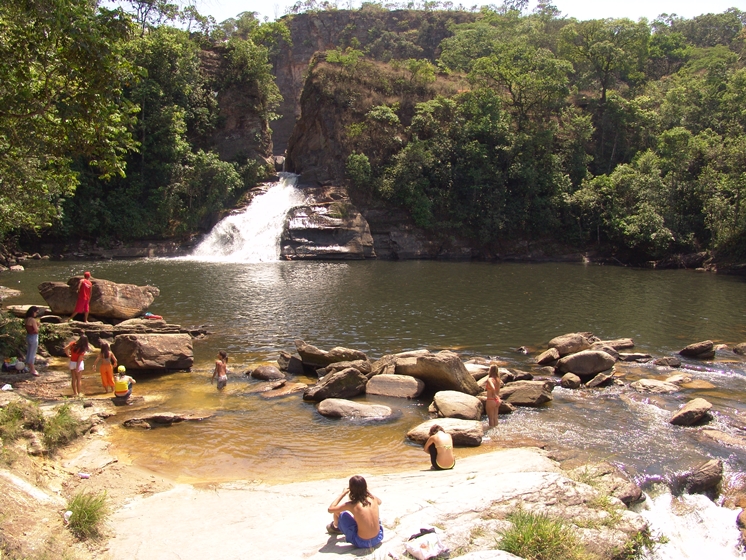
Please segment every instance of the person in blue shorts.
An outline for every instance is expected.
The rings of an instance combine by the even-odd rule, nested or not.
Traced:
[[[353,544],[357,548],[373,548],[379,545],[383,539],[383,528],[380,522],[379,513],[379,505],[383,502],[367,490],[367,483],[362,476],[357,475],[349,478],[349,486],[334,501],[328,508],[328,512],[334,515],[333,521],[327,525],[327,531],[332,534],[344,533],[347,543]],[[343,498],[349,494],[349,501],[339,505]]]

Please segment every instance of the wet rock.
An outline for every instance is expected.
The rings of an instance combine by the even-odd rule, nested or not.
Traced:
[[[677,357],[670,356],[672,357],[664,357],[658,358],[653,361],[653,364],[657,366],[663,366],[677,368],[681,366],[681,360]]]
[[[629,338],[619,338],[621,339],[605,340],[599,341],[597,344],[608,346],[618,351],[621,350],[633,348],[635,345],[633,339]]]
[[[261,383],[244,391],[244,394],[250,394],[261,393],[271,391],[279,388],[285,386],[286,383],[284,379],[280,381],[277,381]]]
[[[704,389],[704,390],[717,388],[715,385],[705,380],[698,379],[694,379],[691,381],[683,384],[682,387],[689,389]]]
[[[193,354],[192,337],[187,334],[128,334],[116,336],[112,345],[112,350],[117,357],[120,364],[126,366],[127,370],[166,371],[181,370],[189,370],[193,364]]]
[[[367,378],[357,370],[353,368],[347,368],[347,369],[330,374],[321,379],[314,385],[309,387],[304,391],[303,398],[305,400],[320,402],[328,398],[350,398],[364,393]]]
[[[253,378],[267,381],[283,379],[285,378],[285,374],[276,367],[269,365],[262,365],[255,368],[249,372],[251,377]]]
[[[280,382],[280,385],[267,391],[261,392],[260,396],[264,399],[268,399],[279,398],[303,392],[308,388],[308,384],[293,382]]]
[[[721,460],[712,459],[702,464],[690,471],[682,474],[677,477],[682,485],[683,490],[691,494],[697,493],[707,495],[713,497],[717,495],[723,476],[723,464]]]
[[[714,343],[710,340],[700,342],[691,344],[687,346],[679,352],[680,355],[698,359],[711,359],[714,355]]]
[[[362,360],[367,361],[367,357],[363,352],[351,349],[340,347],[333,348],[329,351],[322,350],[301,340],[295,340],[296,348],[304,365],[316,367],[325,367],[336,362],[340,362]]]
[[[713,405],[703,398],[695,398],[687,403],[672,416],[669,422],[674,425],[687,426],[691,426],[700,422],[706,418],[709,418],[709,412]]]
[[[581,333],[570,333],[553,338],[549,343],[548,346],[557,350],[560,356],[561,357],[588,349],[590,348],[591,342]]]
[[[340,371],[351,367],[358,370],[364,375],[368,376],[371,372],[371,363],[367,360],[356,360],[354,361],[336,362],[329,365],[324,368],[320,368],[316,370],[317,375],[320,377],[336,371]]]
[[[277,359],[279,370],[296,375],[300,375],[304,374],[304,370],[302,362],[298,357],[294,356],[287,352],[282,351]]]
[[[733,352],[734,352],[740,355],[746,355],[746,341],[745,343],[741,343],[737,345],[733,348]]]
[[[616,360],[606,352],[595,350],[585,350],[580,352],[563,357],[557,364],[557,369],[563,373],[573,373],[581,377],[594,375],[601,372],[612,368]]]
[[[440,417],[451,418],[458,418],[468,420],[480,420],[482,415],[483,410],[481,401],[477,397],[454,391],[439,391],[434,396],[433,404],[437,415]]]
[[[143,417],[129,419],[123,422],[123,426],[128,427],[134,427],[148,429],[159,427],[166,427],[175,424],[188,421],[201,421],[212,417],[212,414],[204,415],[184,415],[164,412]]]
[[[391,374],[382,374],[371,377],[366,386],[366,394],[372,394],[392,397],[407,398],[415,398],[421,394],[425,387],[425,385],[423,381],[410,376]]]
[[[135,419],[130,419],[123,422],[123,426],[129,428],[137,428],[142,429],[149,430],[153,427],[148,422],[142,419],[138,418],[133,418]]]
[[[619,360],[627,362],[645,362],[649,361],[653,358],[650,354],[642,353],[619,353]]]
[[[721,444],[739,448],[746,449],[746,438],[731,435],[719,430],[704,429],[701,433],[705,436]]]
[[[551,392],[554,390],[554,384],[547,381],[518,381],[503,386],[500,391],[500,399],[515,406],[538,407],[552,400]]]
[[[408,357],[396,357],[396,364],[395,373],[401,375],[408,375],[422,380],[428,388],[436,390],[451,390],[460,391],[472,395],[478,394],[480,389],[475,380],[469,373],[457,354],[449,351],[442,351],[436,354],[427,353]]]
[[[668,383],[672,383],[677,385],[681,385],[693,382],[692,381],[692,376],[687,373],[679,373],[669,377],[665,381]]]
[[[566,373],[562,378],[560,382],[561,387],[569,389],[578,389],[581,385],[581,379],[576,375],[572,373]]]
[[[672,393],[681,390],[678,386],[674,384],[652,379],[641,379],[631,384],[632,388],[639,392],[662,393]]]
[[[91,278],[92,286],[90,309],[90,314],[95,317],[115,319],[131,319],[144,313],[160,293],[158,288],[150,286],[139,286],[128,284],[120,284],[103,279]],[[63,316],[70,316],[74,310],[77,299],[77,289],[81,277],[73,277],[66,284],[61,282],[43,282],[38,288],[40,293],[50,307],[53,314]]]
[[[452,436],[454,446],[473,447],[481,445],[482,440],[484,433],[481,421],[467,420],[452,418],[439,418],[437,419],[429,420],[421,424],[410,430],[407,434],[407,438],[415,442],[423,445],[429,437],[429,431],[432,425],[437,424],[441,426],[445,432]]]
[[[536,358],[536,363],[540,365],[554,365],[561,357],[558,348],[550,348]]]
[[[338,418],[386,419],[392,415],[392,408],[382,405],[374,405],[363,403],[359,403],[344,399],[330,398],[320,402],[317,409],[320,414],[327,417]]]
[[[571,478],[587,483],[604,494],[613,496],[621,501],[628,506],[633,503],[643,501],[645,497],[640,487],[629,479],[620,469],[608,462],[603,462],[598,464],[586,465],[574,469],[570,472]]]
[[[601,372],[595,376],[589,381],[585,384],[587,388],[592,388],[601,386],[610,383],[614,377],[614,373],[611,369],[610,371]]]

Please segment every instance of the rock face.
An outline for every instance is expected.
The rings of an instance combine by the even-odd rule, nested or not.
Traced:
[[[120,364],[125,365],[128,371],[137,370],[158,371],[189,370],[193,364],[193,356],[192,337],[186,334],[126,334],[117,336],[112,345],[112,349]]]
[[[411,376],[391,374],[382,374],[371,377],[366,386],[366,393],[392,397],[407,398],[415,398],[421,394],[425,387],[424,382]]]
[[[554,390],[554,383],[547,381],[518,381],[503,386],[500,391],[500,399],[515,406],[536,407],[540,406],[552,400],[551,392]]]
[[[581,377],[594,375],[606,370],[611,369],[615,363],[615,359],[606,352],[595,350],[585,350],[563,357],[557,364],[557,369],[563,373],[573,373]]]
[[[474,395],[478,394],[481,390],[472,376],[468,371],[457,354],[449,351],[442,351],[436,354],[428,353],[410,357],[396,358],[395,373],[401,375],[407,375],[423,380],[428,388],[439,390],[452,390]]]
[[[281,240],[281,258],[292,260],[335,259],[357,259],[374,258],[373,240],[368,223],[350,201],[345,189],[338,187],[323,189],[314,189],[315,195],[310,195],[306,205],[294,208],[289,212]]]
[[[337,362],[363,360],[367,361],[367,356],[362,352],[355,350],[339,347],[332,348],[329,352],[322,350],[301,340],[296,340],[295,344],[304,366],[310,366],[315,368],[324,367]]]
[[[159,289],[151,286],[139,286],[128,284],[120,284],[106,280],[91,278],[92,286],[90,309],[90,314],[96,317],[112,319],[130,319],[138,316],[145,312],[159,294]],[[66,284],[59,282],[44,282],[38,286],[39,291],[55,315],[70,316],[74,310],[77,299],[77,288],[81,277],[73,277]]]
[[[468,420],[480,420],[482,415],[483,409],[481,401],[476,397],[455,391],[438,391],[434,397],[433,404],[439,417],[452,418],[458,418]]]
[[[561,357],[574,353],[582,351],[590,348],[591,343],[582,333],[570,333],[553,338],[549,343],[549,348],[555,348]]]
[[[696,398],[686,404],[673,415],[669,422],[674,425],[689,426],[693,425],[701,421],[707,416],[713,405],[703,398]]]
[[[392,416],[392,408],[382,405],[374,405],[355,402],[343,399],[333,398],[329,398],[320,402],[317,408],[318,412],[323,416],[337,418],[384,419]]]
[[[350,398],[364,393],[367,378],[357,370],[353,368],[347,368],[347,369],[327,375],[314,385],[307,388],[304,392],[303,399],[306,400],[319,402],[329,398]]]
[[[481,445],[482,440],[484,433],[481,421],[475,421],[450,418],[441,418],[427,421],[410,430],[407,434],[407,438],[415,442],[423,445],[429,437],[429,431],[432,425],[437,424],[441,426],[453,439],[454,446],[475,447]]]

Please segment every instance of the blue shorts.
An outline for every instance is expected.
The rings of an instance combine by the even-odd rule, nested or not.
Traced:
[[[346,542],[352,544],[357,548],[374,548],[382,542],[383,538],[383,528],[379,525],[379,532],[377,536],[370,539],[363,539],[359,538],[357,533],[358,527],[357,523],[351,513],[344,511],[339,515],[338,527],[346,537]]]

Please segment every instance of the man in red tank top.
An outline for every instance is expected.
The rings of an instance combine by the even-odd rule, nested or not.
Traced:
[[[92,283],[90,279],[91,275],[87,270],[84,274],[84,278],[80,280],[78,287],[78,293],[76,305],[72,315],[70,316],[69,320],[71,320],[79,313],[84,313],[84,321],[88,323],[88,319],[92,287]]]

